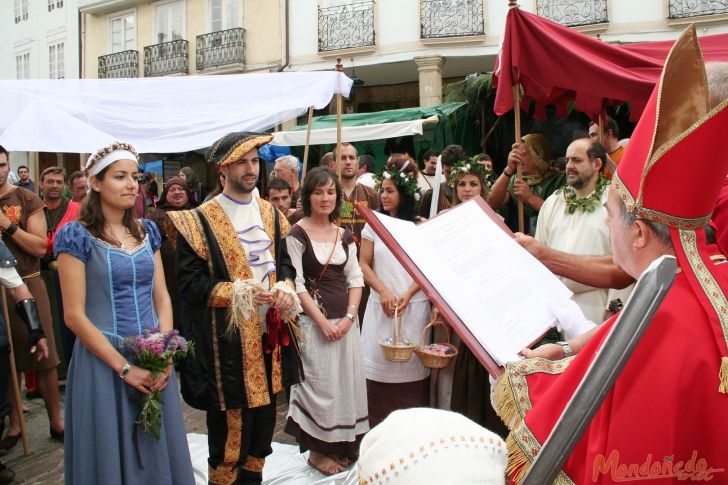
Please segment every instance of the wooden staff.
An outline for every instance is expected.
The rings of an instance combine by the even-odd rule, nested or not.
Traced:
[[[343,98],[341,92],[341,86],[339,82],[339,88],[336,94],[337,125],[337,136],[336,159],[336,173],[339,180],[341,183],[341,174],[342,170],[341,157],[342,129],[342,112]],[[337,58],[337,63],[335,69],[338,72],[343,73],[343,66],[341,63],[341,58]]]
[[[310,148],[310,141],[312,129],[313,117],[314,107],[310,106],[308,112],[308,121],[307,130],[306,141],[304,149],[303,162],[303,167],[302,171],[301,182],[304,180],[307,172],[307,167]]]
[[[516,84],[513,86],[514,98],[514,107],[515,129],[515,139],[516,143],[522,143],[521,128],[520,97],[520,84]],[[525,232],[524,217],[524,208],[523,201],[519,198],[517,198],[518,216],[518,229],[521,233]],[[522,180],[522,166],[518,162],[516,176],[518,181]]]
[[[602,114],[600,113],[598,117],[598,137],[599,143],[603,145],[603,127]]]
[[[29,440],[26,426],[23,414],[23,405],[21,397],[16,366],[14,357],[14,353],[8,308],[7,303],[6,291],[0,291],[2,294],[2,307],[3,315],[5,319],[7,336],[9,345],[9,356],[11,383],[12,392],[15,411],[17,415],[20,427],[24,453],[25,456],[29,456],[31,452],[29,445]]]
[[[513,89],[515,129],[515,143],[521,143],[521,128],[520,105],[521,100],[520,95],[520,84],[515,82]],[[525,228],[524,221],[524,206],[520,197],[517,201],[518,215],[518,230],[523,233]],[[522,170],[520,162],[517,166],[516,176],[518,181],[522,180]],[[508,0],[508,5],[509,9],[518,8],[517,0]],[[517,70],[513,69],[514,80],[516,80]]]

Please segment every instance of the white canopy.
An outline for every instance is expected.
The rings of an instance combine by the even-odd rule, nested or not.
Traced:
[[[356,126],[342,126],[342,142],[351,143],[364,140],[376,140],[411,135],[423,135],[423,124],[438,123],[437,114],[428,118],[415,120]],[[271,144],[275,145],[292,146],[305,145],[307,133],[305,129],[295,131],[287,131],[274,133],[274,137]],[[312,129],[310,145],[324,144],[332,144],[337,142],[337,128]]]
[[[320,110],[329,104],[333,95],[339,91],[347,97],[353,82],[342,73],[324,71],[206,76],[193,76],[121,79],[0,80],[0,144],[9,150],[84,153],[90,153],[116,140],[130,142],[139,152],[152,153],[183,152],[207,147],[224,134],[235,131],[265,131],[277,124],[305,113],[310,105]]]

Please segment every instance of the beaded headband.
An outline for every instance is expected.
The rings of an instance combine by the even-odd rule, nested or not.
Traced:
[[[90,156],[84,168],[84,172],[87,177],[94,176],[116,161],[124,159],[134,160],[138,165],[138,154],[132,145],[122,142],[115,142],[99,150]]]

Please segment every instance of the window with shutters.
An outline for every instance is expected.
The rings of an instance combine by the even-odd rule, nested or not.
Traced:
[[[49,46],[49,75],[50,79],[64,79],[64,43],[62,42]]]

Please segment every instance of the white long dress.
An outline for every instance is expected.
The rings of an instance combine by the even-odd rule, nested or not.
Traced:
[[[364,371],[367,379],[384,383],[398,383],[419,381],[428,377],[431,372],[427,369],[414,354],[408,362],[393,362],[385,359],[378,342],[392,336],[392,320],[383,312],[379,295],[372,287],[362,325],[362,344],[364,356]],[[362,231],[362,238],[374,242],[374,254],[372,268],[377,276],[395,296],[400,297],[412,286],[413,280],[382,241],[367,224]],[[403,316],[403,336],[417,344],[423,329],[430,322],[430,304],[425,294],[420,290],[411,299]],[[429,330],[425,340],[429,344]]]

